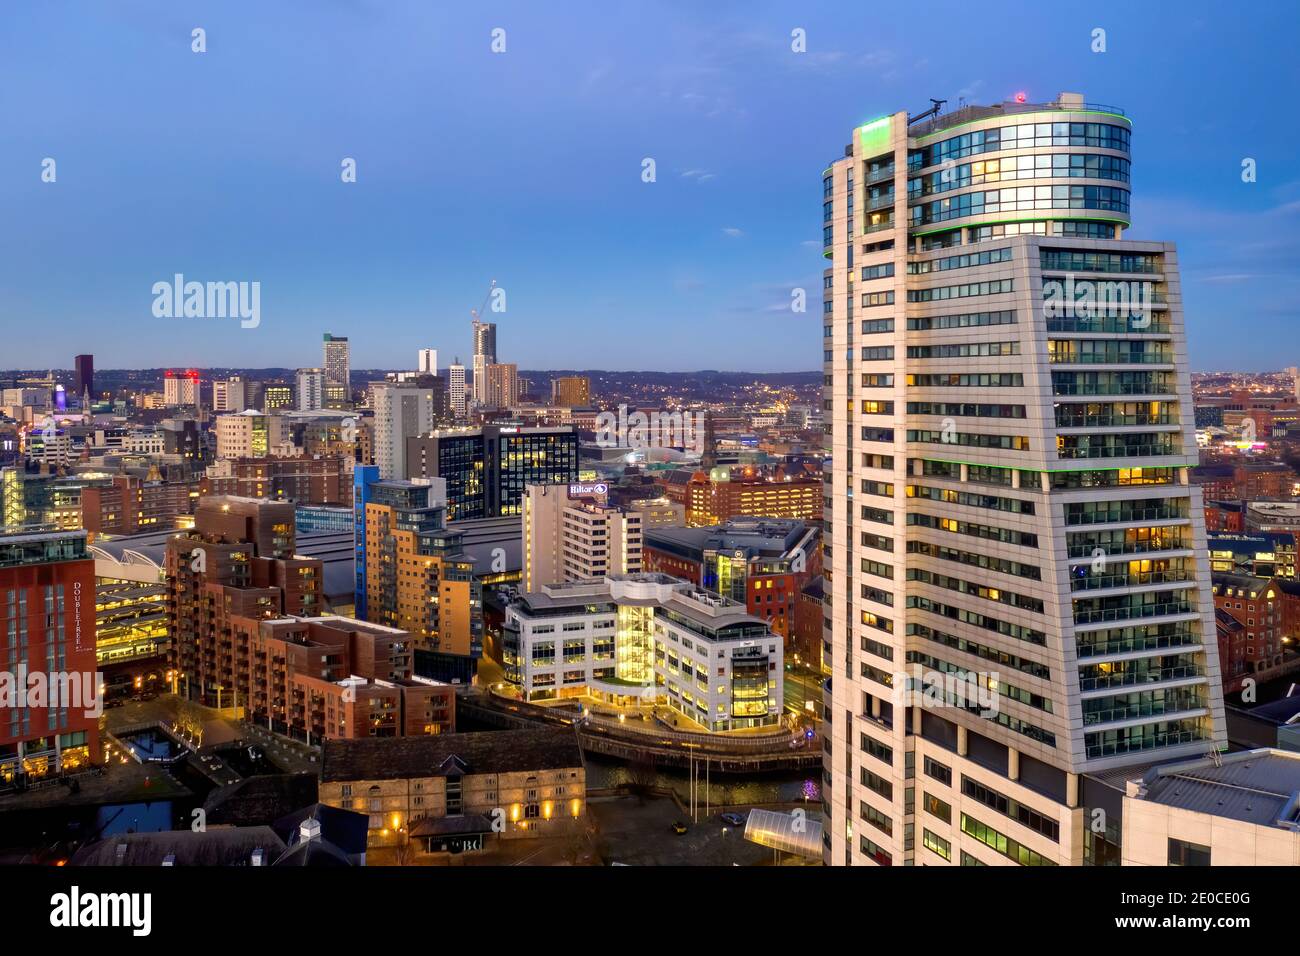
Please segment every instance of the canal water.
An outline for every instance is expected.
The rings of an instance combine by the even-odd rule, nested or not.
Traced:
[[[708,775],[708,802],[714,805],[750,805],[806,801],[813,803],[820,801],[820,774],[796,771],[776,771],[754,774],[722,774],[715,771]],[[685,769],[656,768],[652,770],[593,754],[585,754],[587,788],[602,789],[633,783],[675,791],[681,799],[688,800],[690,788],[689,775]],[[700,767],[697,798],[702,806],[705,798],[704,767]]]

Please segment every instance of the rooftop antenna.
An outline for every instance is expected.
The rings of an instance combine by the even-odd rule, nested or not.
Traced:
[[[932,116],[937,116],[942,110],[943,105],[947,104],[947,100],[941,99],[929,98],[932,104],[931,108],[923,113],[913,117],[909,117],[909,125],[913,124]]]

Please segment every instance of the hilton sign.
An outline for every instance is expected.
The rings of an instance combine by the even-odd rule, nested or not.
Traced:
[[[604,482],[597,482],[593,483],[573,483],[568,485],[568,496],[570,499],[593,496],[607,496],[608,490],[608,485]]]

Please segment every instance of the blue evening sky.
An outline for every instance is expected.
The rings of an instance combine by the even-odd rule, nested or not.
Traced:
[[[0,367],[70,367],[75,352],[94,352],[97,367],[318,365],[323,330],[351,337],[354,367],[414,367],[418,347],[438,347],[442,363],[470,353],[470,315],[494,277],[506,291],[506,312],[496,315],[500,358],[530,368],[813,370],[820,367],[820,175],[860,122],[897,109],[921,111],[932,97],[994,103],[1022,91],[1035,102],[1072,90],[1134,116],[1134,236],[1179,243],[1193,367],[1267,369],[1300,363],[1300,200],[1297,15],[1294,3],[915,3],[607,2],[457,3],[366,0],[88,0],[6,4],[0,34]],[[180,271],[189,279],[260,281],[261,327],[242,330],[233,319],[154,318],[151,285]],[[809,290],[807,313],[788,310],[793,286]],[[358,183],[339,181],[343,157],[357,160]],[[791,29],[806,29],[808,53],[790,52]],[[1241,182],[1242,158],[1258,161],[1258,183]],[[192,28],[206,29],[207,53],[191,52]],[[57,161],[57,183],[40,182],[43,158]],[[641,182],[642,158],[657,161],[657,183]],[[491,53],[491,30],[505,29],[506,53]],[[1106,29],[1106,53],[1091,52],[1093,28]]]

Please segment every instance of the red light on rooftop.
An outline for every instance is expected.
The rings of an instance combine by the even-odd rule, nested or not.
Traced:
[[[1016,103],[1025,103],[1027,99],[1025,92],[1017,92],[1014,97]]]

